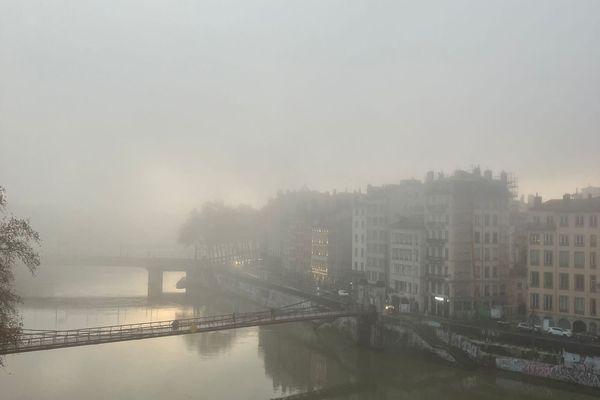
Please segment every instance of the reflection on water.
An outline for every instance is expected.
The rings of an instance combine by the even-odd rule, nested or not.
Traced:
[[[326,396],[316,393],[313,398],[344,399],[514,399],[591,399],[597,396],[573,393],[573,387],[536,381],[532,382],[487,370],[465,371],[449,367],[434,358],[418,353],[374,352],[357,346],[333,332],[315,328],[308,322],[275,326],[234,330],[11,355],[6,358],[8,365],[0,374],[1,399],[264,399],[327,388],[332,389]],[[80,271],[70,274],[67,269],[50,278],[61,297],[27,299],[22,309],[25,327],[43,329],[58,329],[164,320],[187,317],[247,311],[260,308],[243,300],[220,294],[207,292],[192,300],[180,295],[167,296],[163,304],[149,304],[138,292],[145,292],[146,276],[127,269],[120,270],[129,285],[116,284],[112,289],[103,271],[88,270],[91,279],[84,279]],[[99,293],[118,293],[119,297],[97,297]],[[95,297],[80,297],[82,292],[92,293]]]

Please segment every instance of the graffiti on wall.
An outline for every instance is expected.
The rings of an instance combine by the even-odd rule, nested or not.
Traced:
[[[562,351],[562,358],[565,365],[583,365],[592,370],[594,370],[600,373],[600,357],[590,356],[582,356],[578,354],[574,353],[570,353],[566,351]]]
[[[598,388],[600,388],[600,376],[599,371],[582,363],[575,363],[555,365],[536,361],[507,357],[496,357],[496,367],[499,369],[525,374],[533,376],[558,380]]]
[[[436,329],[436,334],[439,339],[446,343],[463,351],[473,360],[477,360],[480,354],[480,350],[479,346],[472,342],[468,337],[461,335],[453,333],[440,329]]]

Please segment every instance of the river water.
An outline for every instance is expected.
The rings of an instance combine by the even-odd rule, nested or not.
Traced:
[[[528,379],[489,370],[465,371],[451,367],[430,356],[415,352],[377,352],[358,347],[334,333],[314,328],[307,322],[269,327],[252,328],[19,354],[5,357],[6,366],[0,370],[0,399],[129,399],[267,399],[331,387],[332,393],[314,399],[462,399],[596,399],[598,394],[581,392],[573,386]],[[146,292],[146,272],[140,269],[107,267],[86,268],[46,267],[33,279],[21,272],[17,273],[17,287],[26,300],[21,308],[25,327],[37,329],[61,329],[174,319],[178,317],[209,315],[259,309],[246,301],[217,293],[207,293],[192,301],[175,292],[176,274],[166,275],[163,290],[170,292],[159,304],[148,304],[144,296]]]

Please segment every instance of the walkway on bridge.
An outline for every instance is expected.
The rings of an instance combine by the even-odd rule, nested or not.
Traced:
[[[295,306],[257,312],[237,313],[221,315],[165,321],[98,327],[70,330],[30,330],[24,329],[20,339],[15,343],[0,343],[0,355],[61,348],[144,339],[177,335],[198,333],[247,327],[268,325],[322,319],[332,319],[349,316],[357,316],[364,312],[362,308],[356,307],[351,307],[341,310],[324,309],[319,306],[307,306],[299,307]]]

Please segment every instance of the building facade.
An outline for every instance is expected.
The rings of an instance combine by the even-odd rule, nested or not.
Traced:
[[[502,173],[499,178],[493,178],[491,171],[485,171],[483,177],[477,167],[473,172],[457,171],[453,176],[445,177],[441,175],[436,179],[429,172],[425,185],[426,264],[425,269],[425,309],[431,313],[448,316],[471,316],[477,314],[488,314],[492,308],[507,305],[506,291],[509,275],[509,203],[511,198],[510,183],[507,174]]]
[[[329,253],[329,232],[327,228],[320,226],[312,228],[311,246],[312,244],[311,257],[311,271],[314,281],[318,283],[322,283],[328,280],[330,276]]]
[[[425,236],[425,229],[422,215],[417,215],[413,217],[405,217],[390,225],[389,242],[389,261],[388,270],[390,292],[389,296],[392,304],[397,310],[415,312],[421,311],[423,306],[422,290],[424,279],[424,256],[426,247]]]
[[[378,282],[389,283],[389,225],[402,217],[422,213],[423,201],[423,186],[420,180],[407,180],[397,184],[387,185],[379,187],[369,186],[366,194],[361,196],[356,202],[353,212],[353,250],[352,267],[355,274],[364,278],[372,285]]]
[[[577,332],[582,331],[598,332],[600,321],[598,314],[598,306],[600,302],[600,287],[598,283],[598,239],[600,232],[598,221],[600,217],[600,198],[573,199],[566,194],[563,199],[553,200],[542,203],[542,199],[538,197],[529,213],[528,238],[528,311],[535,322],[540,323],[545,319],[551,325],[572,329]]]

